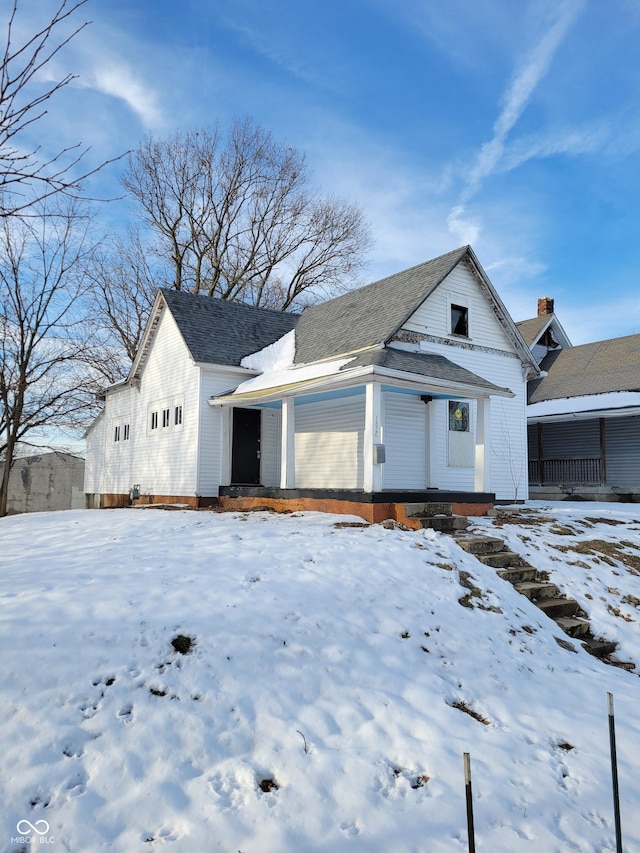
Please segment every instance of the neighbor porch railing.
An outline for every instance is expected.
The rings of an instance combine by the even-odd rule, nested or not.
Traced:
[[[533,484],[598,484],[602,483],[601,474],[601,458],[581,458],[579,459],[536,460],[529,460],[529,482]]]

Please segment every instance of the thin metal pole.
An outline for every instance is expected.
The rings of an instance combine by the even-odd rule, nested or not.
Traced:
[[[614,712],[613,705],[613,695],[607,692],[610,743],[614,812],[616,836],[616,853],[623,853],[622,842],[620,813],[619,792],[617,768],[617,761]]]
[[[470,753],[463,753],[464,763],[465,788],[466,796],[467,821],[468,837],[468,843],[469,853],[475,853],[475,836],[474,829],[473,808],[470,761]]]

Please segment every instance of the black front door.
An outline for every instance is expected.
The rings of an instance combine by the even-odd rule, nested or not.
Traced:
[[[236,485],[258,485],[260,481],[260,437],[261,411],[257,409],[251,409],[233,408],[231,484]]]

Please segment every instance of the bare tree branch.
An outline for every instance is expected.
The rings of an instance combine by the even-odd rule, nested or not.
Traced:
[[[0,70],[0,218],[13,216],[58,193],[78,198],[85,181],[107,165],[120,159],[124,154],[106,161],[94,168],[82,170],[77,168],[91,148],[80,143],[66,147],[49,156],[42,156],[42,146],[24,147],[21,143],[25,132],[46,116],[48,102],[78,76],[67,74],[37,94],[30,87],[40,71],[91,22],[84,21],[68,30],[70,19],[88,0],[62,0],[48,22],[22,44],[14,45],[14,31],[19,8],[19,0],[12,0],[7,26]]]
[[[147,224],[155,234],[159,255],[172,267],[173,287],[283,310],[316,298],[319,294],[354,282],[371,243],[370,233],[361,211],[355,205],[332,198],[325,198],[311,188],[304,156],[290,147],[275,142],[271,134],[248,119],[236,120],[225,137],[218,128],[177,133],[163,141],[147,137],[129,159],[122,183],[138,203]]]
[[[94,394],[95,378],[87,368],[86,354],[90,343],[82,333],[84,295],[86,291],[85,271],[91,248],[87,238],[89,216],[74,202],[68,202],[65,208],[48,209],[41,205],[39,218],[0,220],[0,454],[3,460],[0,490],[0,516],[6,514],[8,482],[17,443],[32,431],[51,426],[77,426],[95,411]]]

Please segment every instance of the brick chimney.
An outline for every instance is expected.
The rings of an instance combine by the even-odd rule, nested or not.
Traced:
[[[554,313],[554,300],[546,296],[538,299],[538,317],[542,316],[549,315]]]

